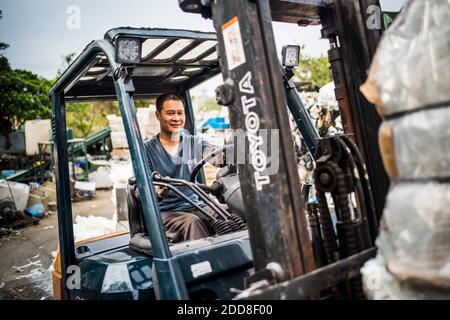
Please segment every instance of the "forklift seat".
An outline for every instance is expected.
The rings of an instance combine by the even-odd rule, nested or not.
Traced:
[[[148,233],[144,218],[143,213],[142,207],[139,195],[138,186],[136,183],[136,177],[130,177],[128,181],[127,192],[128,220],[129,220],[130,234],[131,239],[129,245],[132,250],[152,256],[153,255],[150,241],[148,237]]]
[[[132,236],[130,240],[129,247],[132,250],[149,256],[153,256],[153,253],[151,243],[149,239],[148,234],[142,233],[138,233],[133,236]]]
[[[128,218],[129,219],[130,233],[131,237],[138,233],[148,233],[146,227],[141,203],[139,193],[138,186],[136,183],[136,178],[131,176],[128,180],[127,193]]]

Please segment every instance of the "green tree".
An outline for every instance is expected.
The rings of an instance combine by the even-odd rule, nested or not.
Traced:
[[[313,57],[306,55],[301,57],[299,65],[295,70],[295,73],[301,81],[311,81],[315,87],[321,87],[326,84],[332,81],[332,75],[329,62],[327,56]],[[304,49],[305,45],[301,45],[301,48]]]
[[[64,72],[69,66],[72,63],[76,56],[76,54],[77,53],[73,52],[69,54],[61,57],[63,61],[57,72],[56,79],[58,79]]]
[[[11,131],[19,128],[27,120],[39,118],[49,118],[51,115],[51,105],[48,96],[48,92],[51,87],[51,82],[29,71],[24,70],[12,69],[7,58],[0,53],[0,129],[2,134],[5,135]],[[5,50],[9,46],[4,43],[0,43],[0,51]],[[0,18],[3,16],[0,10]]]
[[[223,108],[219,105],[218,105],[215,99],[211,97],[210,97],[196,103],[197,107],[197,109],[196,107],[197,112],[204,112],[215,111],[219,111]]]
[[[146,108],[153,102],[154,104],[154,101],[150,100],[134,100],[134,104],[136,108]]]
[[[66,107],[66,119],[67,127],[73,129],[75,137],[83,138],[94,132],[98,131],[108,126],[108,121],[106,117],[109,114],[114,114],[119,115],[119,108],[117,102],[109,101],[98,101],[94,102],[68,103]]]

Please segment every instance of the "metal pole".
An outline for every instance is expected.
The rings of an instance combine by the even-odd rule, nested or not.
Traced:
[[[63,93],[53,92],[51,96],[53,111],[53,117],[59,125],[54,127],[55,156],[55,174],[56,180],[58,217],[59,245],[61,260],[61,270],[63,286],[63,299],[70,299],[70,292],[66,285],[67,277],[66,271],[69,266],[76,264],[74,242],[72,212],[70,188],[70,183],[68,163],[68,150],[66,126],[66,119]]]
[[[128,142],[135,175],[141,199],[144,217],[154,255],[153,265],[157,279],[155,279],[155,288],[158,298],[165,299],[187,299],[188,295],[184,279],[179,265],[176,259],[171,257],[157,199],[153,186],[150,170],[143,145],[142,140],[138,126],[133,100],[131,95],[134,90],[131,78],[120,77],[115,82],[116,92]]]
[[[269,1],[223,0],[213,2],[211,7],[214,25],[218,33],[218,46],[221,69],[226,84],[217,91],[223,100],[230,96],[234,99],[225,104],[230,106],[230,121],[233,129],[244,129],[247,133],[246,142],[251,144],[248,134],[253,131],[253,139],[261,139],[266,157],[271,156],[273,162],[278,161],[279,167],[273,173],[267,168],[255,168],[255,151],[251,152],[252,147],[246,149],[246,164],[238,164],[239,174],[242,190],[254,261],[256,271],[264,270],[268,262],[275,262],[279,264],[290,279],[314,269],[313,257],[307,230],[300,185],[295,159],[292,139],[289,130],[285,91],[273,36],[271,15]],[[280,140],[276,141],[279,148],[277,154],[268,138],[277,139],[277,133]],[[267,136],[261,135],[262,130],[267,130]],[[265,157],[259,152],[258,156]]]

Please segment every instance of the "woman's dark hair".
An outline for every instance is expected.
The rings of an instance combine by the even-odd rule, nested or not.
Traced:
[[[164,102],[171,100],[180,101],[183,103],[183,107],[184,106],[184,102],[183,98],[179,95],[175,93],[166,93],[159,96],[156,101],[156,110],[159,112],[161,112]]]

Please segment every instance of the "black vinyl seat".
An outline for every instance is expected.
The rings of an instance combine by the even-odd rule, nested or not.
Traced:
[[[130,232],[131,237],[138,233],[148,233],[145,223],[142,207],[139,195],[138,185],[136,183],[136,177],[131,177],[128,179],[127,192],[128,219],[129,220]]]
[[[130,234],[131,239],[129,245],[132,250],[152,256],[152,249],[150,241],[148,235],[148,231],[145,223],[142,206],[140,200],[138,186],[136,183],[136,177],[130,177],[128,181],[127,192],[128,220],[129,220]]]

